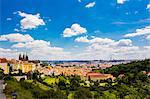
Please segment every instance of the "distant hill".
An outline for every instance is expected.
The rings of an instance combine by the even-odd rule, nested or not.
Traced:
[[[130,63],[124,64],[115,65],[110,68],[107,68],[103,70],[99,70],[99,72],[105,73],[112,74],[116,77],[121,74],[133,73],[137,73],[143,71],[150,72],[150,59],[145,59],[147,60],[138,61],[134,61]]]

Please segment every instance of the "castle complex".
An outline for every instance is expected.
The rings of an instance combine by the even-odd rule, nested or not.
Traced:
[[[24,55],[19,54],[19,60],[24,61],[28,61],[29,59],[28,60],[28,55],[26,54],[27,55],[23,54]]]
[[[11,70],[11,73],[18,73],[20,69],[22,72],[23,73],[28,73],[30,71],[34,71],[36,68],[36,64],[32,62],[29,62],[29,59],[27,54],[22,54],[24,55],[19,54],[19,60],[15,60],[15,59],[8,60],[5,58],[0,58],[0,68],[2,68],[3,69],[5,74],[9,74]]]

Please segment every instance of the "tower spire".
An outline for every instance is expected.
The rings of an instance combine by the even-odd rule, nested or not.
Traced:
[[[21,52],[19,55],[19,60],[21,60]]]
[[[26,51],[26,53],[25,60],[28,61],[28,56]]]
[[[25,61],[25,56],[23,52],[22,60]]]

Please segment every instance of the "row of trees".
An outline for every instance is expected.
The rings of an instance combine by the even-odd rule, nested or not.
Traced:
[[[95,72],[99,72],[104,73],[113,74],[113,76],[117,77],[121,74],[134,73],[138,73],[142,71],[150,72],[150,59],[145,59],[147,60],[139,61],[134,61],[130,63],[124,64],[115,65],[110,68],[103,69],[99,70],[95,70]]]

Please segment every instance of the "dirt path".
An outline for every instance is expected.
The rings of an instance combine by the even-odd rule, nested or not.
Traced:
[[[3,84],[4,80],[0,80],[0,99],[6,99],[6,97],[4,93],[3,92]]]

